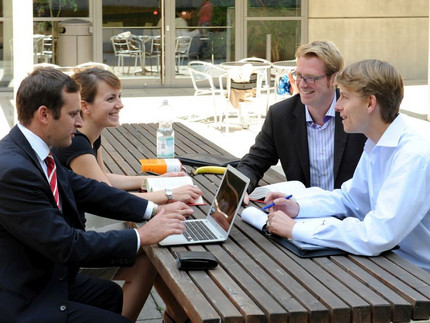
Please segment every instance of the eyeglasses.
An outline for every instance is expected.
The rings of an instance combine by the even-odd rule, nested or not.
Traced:
[[[293,78],[295,81],[299,81],[303,80],[306,84],[315,84],[317,80],[321,79],[328,76],[329,75],[313,76],[304,76],[301,74],[300,74],[295,71],[294,70],[291,74]]]

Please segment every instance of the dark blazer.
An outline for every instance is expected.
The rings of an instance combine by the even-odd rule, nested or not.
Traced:
[[[78,175],[63,168],[57,162],[57,175],[62,211],[57,208],[48,182],[34,151],[16,125],[0,142],[0,306],[1,320],[7,322],[66,322],[66,312],[63,310],[68,298],[68,284],[73,282],[79,266],[129,266],[134,263],[137,249],[137,238],[134,230],[111,231],[104,233],[84,232],[84,219],[79,216],[79,209],[110,218],[141,222],[147,205],[147,201],[99,182]]]
[[[270,107],[261,131],[257,136],[254,144],[242,159],[237,169],[250,178],[249,193],[253,190],[269,168],[280,161],[287,180],[297,180],[302,182],[306,187],[310,187],[310,168],[308,142],[305,112],[305,107],[300,99],[300,95],[296,95],[288,99],[279,102]],[[348,134],[344,132],[340,114],[336,111],[335,120],[334,157],[334,187],[339,188],[343,182],[351,178],[362,153],[366,137],[361,134]],[[336,91],[336,98],[340,93]]]

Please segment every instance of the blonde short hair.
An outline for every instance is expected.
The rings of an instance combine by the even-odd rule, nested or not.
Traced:
[[[398,71],[393,66],[386,62],[375,59],[370,59],[357,62],[346,67],[345,70],[338,74],[336,79],[339,86],[344,87],[358,94],[363,97],[375,96],[379,104],[382,118],[386,123],[391,123],[399,113],[401,101],[403,100],[404,90],[404,85],[402,77]]]
[[[344,61],[342,56],[340,52],[334,43],[330,41],[314,41],[307,44],[300,45],[296,51],[296,59],[299,59],[301,57],[312,56],[320,58],[324,63],[326,70],[326,75],[330,76],[342,69],[344,65]]]

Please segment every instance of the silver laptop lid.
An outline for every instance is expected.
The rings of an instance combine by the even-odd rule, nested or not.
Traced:
[[[249,184],[249,179],[244,175],[230,165],[228,165],[217,191],[206,219],[211,222],[216,227],[221,234],[227,237],[233,225],[234,219],[238,212]]]

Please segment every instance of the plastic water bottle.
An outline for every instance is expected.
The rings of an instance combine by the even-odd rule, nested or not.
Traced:
[[[168,104],[168,100],[164,99],[162,104],[159,108],[158,114],[159,116],[159,126],[157,132],[157,158],[174,158],[174,132],[173,128],[174,114],[172,107]]]

